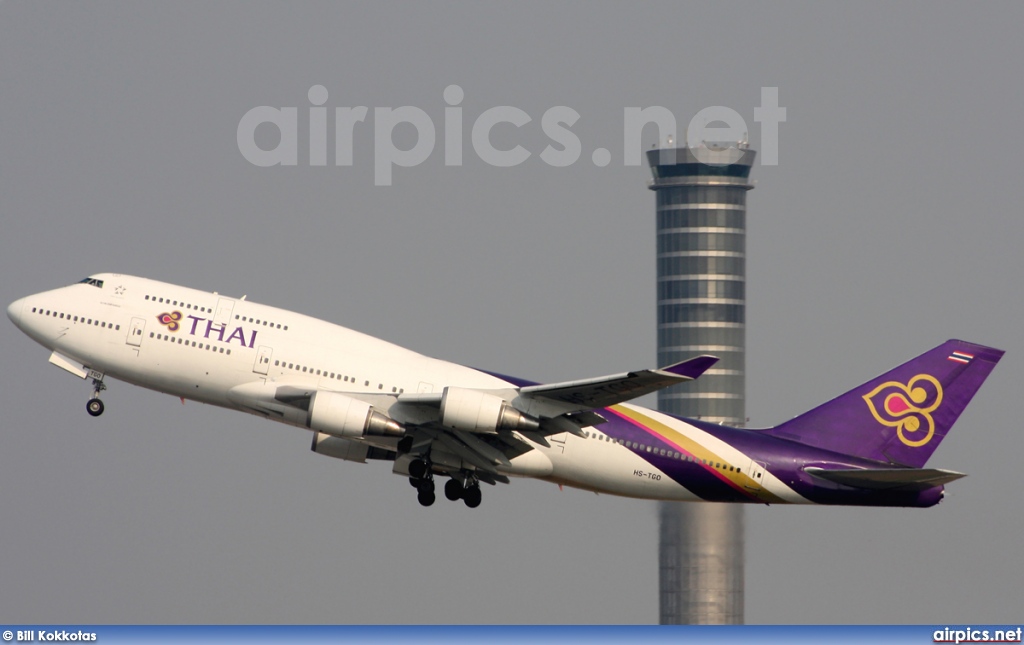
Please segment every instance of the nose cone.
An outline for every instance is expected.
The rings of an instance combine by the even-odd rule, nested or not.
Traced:
[[[22,324],[21,322],[25,299],[19,299],[10,304],[7,308],[7,316],[11,319],[14,324],[20,328],[22,328]]]

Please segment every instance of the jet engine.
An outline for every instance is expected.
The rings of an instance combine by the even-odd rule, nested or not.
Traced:
[[[476,390],[454,387],[444,388],[440,409],[441,425],[449,428],[476,432],[493,433],[500,429],[533,431],[539,429],[539,422],[521,413],[500,397]]]
[[[339,393],[318,390],[310,399],[308,425],[312,429],[335,437],[350,438],[369,436],[402,436],[405,432],[404,428],[391,418],[373,408],[370,404]]]

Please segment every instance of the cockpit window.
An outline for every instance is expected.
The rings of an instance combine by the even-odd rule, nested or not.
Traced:
[[[103,288],[103,282],[104,281],[89,277],[87,277],[79,281],[80,284],[88,284],[99,288]]]

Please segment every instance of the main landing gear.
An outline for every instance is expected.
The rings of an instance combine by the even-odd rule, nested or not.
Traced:
[[[462,499],[466,506],[470,508],[475,508],[480,505],[482,498],[482,494],[479,487],[479,483],[474,479],[467,479],[465,483],[459,479],[453,477],[445,485],[445,494],[446,498],[452,501],[456,501]]]
[[[92,397],[87,403],[87,410],[88,414],[94,417],[100,416],[104,411],[105,407],[102,401],[99,397],[101,392],[107,389],[106,386],[101,379],[97,379],[93,378],[93,385],[94,388]]]
[[[417,498],[420,504],[425,507],[432,506],[436,499],[435,490],[435,484],[433,480],[433,473],[429,463],[421,459],[417,459],[410,462],[409,469],[410,476],[409,481],[412,486],[417,489],[418,493]]]
[[[416,459],[409,463],[410,485],[417,489],[418,493],[417,497],[420,504],[425,507],[433,505],[436,500],[435,484],[431,465],[423,459]],[[451,501],[463,500],[466,506],[473,509],[480,505],[482,497],[478,481],[471,475],[462,474],[458,476],[454,476],[445,483],[444,490],[445,497]]]

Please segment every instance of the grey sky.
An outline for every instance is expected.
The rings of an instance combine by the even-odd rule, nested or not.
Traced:
[[[408,4],[108,3],[55,4],[6,2],[0,5],[0,294],[3,303],[104,270],[138,274],[299,310],[450,360],[542,381],[599,375],[654,364],[654,209],[647,168],[623,166],[622,108],[665,105],[683,126],[700,108],[723,104],[744,116],[753,148],[761,146],[754,116],[762,87],[777,87],[788,118],[780,127],[779,166],[755,166],[749,199],[747,408],[753,425],[776,424],[953,336],[1009,350],[930,464],[970,473],[933,510],[754,508],[747,512],[747,621],[973,623],[1019,620],[1024,576],[1020,411],[1022,242],[1020,170],[1024,6],[915,4],[609,3]],[[485,490],[481,509],[446,503],[421,509],[408,485],[385,467],[340,462],[308,452],[308,435],[294,429],[112,382],[103,418],[85,415],[89,386],[46,363],[47,353],[5,320],[0,326],[4,421],[0,441],[0,622],[491,622],[657,622],[656,504],[595,495],[530,481]],[[357,130],[352,168],[305,164],[307,119],[300,118],[298,167],[259,168],[246,162],[236,146],[236,127],[244,112],[259,105],[308,107],[307,90],[318,83],[329,89],[328,108],[367,105],[372,113]],[[424,165],[395,169],[393,187],[373,186],[372,107],[422,107],[438,126],[438,146]],[[526,127],[495,129],[495,144],[525,146],[533,156],[517,168],[487,167],[471,151],[468,131],[477,114],[497,105],[516,105],[534,118]],[[578,110],[582,159],[566,169],[542,163],[541,115],[556,104]],[[464,166],[443,166],[443,90],[452,83],[464,88]],[[599,169],[589,159],[597,146],[610,149],[613,162]]]

